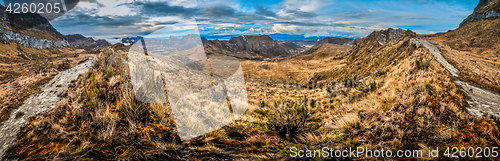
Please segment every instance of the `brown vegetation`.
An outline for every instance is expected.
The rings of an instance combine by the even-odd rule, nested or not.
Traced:
[[[461,79],[471,82],[480,87],[488,89],[500,94],[500,19],[493,20],[486,20],[479,22],[473,22],[460,27],[460,28],[448,32],[425,36],[428,40],[442,46],[441,49],[445,58],[457,68],[461,71]]]
[[[148,104],[139,102],[132,93],[126,55],[127,48],[119,45],[103,49],[95,68],[78,79],[68,93],[68,97],[51,112],[35,117],[28,127],[23,130],[18,142],[8,151],[8,159],[16,158],[29,160],[42,159],[60,159],[64,160],[85,159],[101,160],[105,159],[128,160],[155,159],[199,160],[218,159],[285,159],[290,153],[290,147],[304,148],[327,147],[338,149],[362,146],[369,149],[414,150],[424,150],[437,147],[491,147],[498,146],[500,133],[496,123],[485,118],[474,118],[463,110],[467,106],[465,96],[454,83],[446,69],[439,64],[425,48],[411,43],[410,38],[417,36],[408,30],[402,37],[382,45],[369,37],[358,41],[354,51],[345,52],[341,47],[325,48],[325,54],[320,50],[313,53],[278,62],[256,61],[246,60],[242,61],[246,79],[252,80],[247,82],[250,107],[246,114],[231,124],[220,129],[198,137],[181,142],[177,135],[176,126],[173,120],[169,104]],[[338,79],[337,83],[318,84],[304,88],[299,82],[298,88],[286,88],[297,85],[284,84],[289,80],[300,80],[309,76],[308,82],[331,79]],[[253,76],[258,76],[262,79],[253,80]]]

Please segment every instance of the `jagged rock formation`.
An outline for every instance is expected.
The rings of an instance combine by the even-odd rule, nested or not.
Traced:
[[[315,48],[317,46],[323,45],[321,44],[327,43],[341,45],[353,45],[354,41],[354,39],[344,38],[331,37],[327,37],[325,38],[320,40],[315,44]]]
[[[394,29],[390,28],[386,30],[376,31],[372,32],[368,37],[369,37],[373,40],[377,41],[380,45],[383,45],[387,43],[391,40],[397,40],[403,36],[407,30],[401,29]],[[357,41],[355,41],[354,44],[357,44]]]
[[[57,103],[63,100],[63,98],[57,96],[67,90],[71,81],[77,78],[80,74],[84,73],[91,68],[95,61],[93,58],[75,67],[65,71],[60,72],[59,74],[55,76],[53,80],[52,80],[40,90],[40,94],[36,94],[32,95],[26,99],[23,105],[10,115],[9,119],[4,122],[0,127],[0,160],[4,157],[5,152],[10,145],[16,141],[16,136],[29,122],[29,118],[33,117],[39,114],[44,113],[54,108]]]
[[[460,25],[460,27],[472,22],[481,21],[488,19],[496,19],[500,18],[500,0],[481,0],[478,5],[475,9],[473,13],[464,20]]]
[[[74,34],[72,35],[67,35],[63,36],[65,40],[67,40],[69,43],[71,47],[82,49],[91,49],[103,47],[107,45],[111,45],[105,40],[101,40],[103,39],[97,40],[97,41],[90,37],[84,37],[83,35],[79,34]]]
[[[13,42],[27,47],[39,49],[50,48],[60,48],[64,46],[69,46],[68,42],[64,40],[61,34],[49,23],[47,19],[37,14],[28,13],[16,14],[7,13],[4,6],[0,5],[0,42],[5,43]]]

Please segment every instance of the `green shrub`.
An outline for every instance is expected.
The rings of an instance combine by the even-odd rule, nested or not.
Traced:
[[[109,80],[110,78],[114,76],[113,66],[112,68],[112,66],[108,66],[108,68],[106,72],[106,79]]]
[[[418,70],[424,70],[428,69],[431,65],[432,58],[425,61],[422,60],[422,58],[418,58],[420,59],[415,60],[415,63]]]
[[[268,123],[272,130],[277,131],[280,137],[286,140],[292,140],[298,136],[296,135],[302,132],[312,130],[316,125],[311,123],[311,114],[308,108],[306,107],[305,102],[300,102],[296,100],[292,102],[287,102],[283,96],[279,96],[281,97],[275,100],[274,99],[273,107],[274,111],[272,112]]]

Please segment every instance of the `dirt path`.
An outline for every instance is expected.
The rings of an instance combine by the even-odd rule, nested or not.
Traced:
[[[23,105],[11,113],[10,117],[6,120],[0,124],[0,159],[3,158],[5,152],[11,144],[15,142],[18,133],[28,124],[29,118],[48,111],[55,107],[56,104],[60,102],[63,98],[58,97],[59,94],[68,89],[69,84],[81,74],[89,70],[94,63],[96,61],[92,59],[78,65],[70,69],[63,71],[58,74],[46,85],[42,88],[39,94],[28,96],[30,97],[25,100]]]
[[[461,86],[463,90],[470,98],[468,102],[470,106],[467,110],[470,114],[479,117],[484,117],[490,115],[496,120],[500,120],[500,96],[488,91],[459,80],[455,81],[455,83],[460,86]],[[454,76],[457,77],[459,76],[459,71],[454,67],[450,64],[447,61],[442,55],[439,49],[433,44],[425,39],[420,38],[416,40],[425,46],[433,55],[437,60],[440,63]]]

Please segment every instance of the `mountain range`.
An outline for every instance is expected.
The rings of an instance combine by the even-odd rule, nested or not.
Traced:
[[[287,41],[274,40],[269,35],[253,36],[244,35],[236,37],[233,37],[227,41],[221,40],[207,40],[205,37],[194,34],[191,34],[178,38],[171,35],[168,39],[162,40],[154,38],[132,37],[122,38],[121,42],[125,44],[132,44],[142,40],[146,41],[146,47],[148,51],[163,53],[188,50],[198,45],[203,45],[207,54],[221,54],[243,59],[257,59],[261,60],[265,58],[288,57],[298,55],[309,49],[310,40],[300,41],[301,40]],[[354,39],[331,37],[326,37],[326,38],[316,41],[312,47],[318,47],[325,43],[350,46],[353,45]]]

